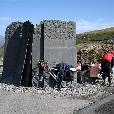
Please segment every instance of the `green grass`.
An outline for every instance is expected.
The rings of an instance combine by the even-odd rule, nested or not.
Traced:
[[[82,33],[76,35],[76,38],[77,44],[91,42],[102,41],[106,41],[111,39],[114,38],[114,27],[110,27],[112,28],[108,28],[100,30],[93,31]]]
[[[0,57],[3,57],[4,52],[4,48],[0,48]]]

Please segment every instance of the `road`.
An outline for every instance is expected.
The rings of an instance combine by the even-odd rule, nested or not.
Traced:
[[[79,112],[73,114],[114,114],[114,94],[111,95],[104,99],[90,106],[85,108],[85,109],[80,110]]]

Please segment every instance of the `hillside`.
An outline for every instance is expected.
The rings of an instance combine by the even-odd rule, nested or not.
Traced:
[[[110,39],[114,40],[114,27],[110,27],[112,28],[108,28],[100,30],[99,30],[88,32],[83,33],[79,34],[76,35],[76,38],[77,44],[84,43],[92,42],[96,42],[97,40],[97,42],[102,41],[104,42],[108,40],[112,40]]]
[[[5,39],[1,34],[0,36],[0,47],[3,47],[5,40]]]
[[[77,60],[82,62],[83,63],[88,62],[86,63],[91,63],[91,62],[93,63],[100,62],[101,59],[104,54],[108,51],[114,51],[114,27],[113,27],[111,28],[110,28],[94,31],[79,34],[78,33],[76,38],[77,44],[78,54],[78,58]]]
[[[3,57],[4,49],[2,48],[0,48],[0,57]]]

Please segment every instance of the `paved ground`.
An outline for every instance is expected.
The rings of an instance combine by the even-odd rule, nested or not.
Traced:
[[[111,95],[104,99],[90,106],[83,109],[76,113],[73,114],[114,114],[114,94]]]
[[[110,96],[109,96],[110,94],[111,93],[114,93],[114,79],[113,82],[113,87],[106,87],[99,85],[101,84],[94,85],[88,84],[82,85],[78,85],[76,88],[72,89],[64,89],[60,92],[54,90],[50,90],[50,89],[45,92],[46,91],[36,89],[34,88],[30,88],[14,87],[13,85],[9,85],[1,84],[0,82],[0,114],[113,114],[114,112],[114,94],[113,94]],[[110,97],[105,98],[107,96],[108,96]],[[95,105],[94,103],[95,101]],[[91,104],[92,102],[92,106]]]
[[[101,104],[106,103],[104,102],[108,103],[113,96],[110,98],[105,98],[108,100],[103,101],[103,103],[100,103],[99,107],[97,108],[97,103],[94,107],[94,105],[90,106],[93,102],[101,100],[102,97],[106,95],[110,95],[108,93],[112,91],[113,91],[113,87],[107,87],[102,90],[102,92],[99,85],[92,85],[88,84],[83,86],[81,85],[79,86],[75,89],[64,89],[60,91],[54,90],[52,89],[44,90],[36,88],[32,88],[16,87],[12,85],[1,84],[0,82],[0,114],[103,114],[101,113],[99,113],[101,108],[99,108],[100,106],[103,107],[105,107]],[[83,109],[84,108],[86,109],[84,110],[81,111],[83,112],[75,113],[79,110]],[[82,111],[86,111],[91,112],[93,113],[86,113]],[[89,109],[85,108],[86,107],[89,107],[88,106],[93,107]],[[95,112],[91,109],[95,108],[96,110],[96,112]],[[96,91],[92,91],[94,88],[95,90]],[[109,114],[107,113],[103,113],[104,114]],[[95,89],[97,88],[99,88],[100,89]],[[106,107],[108,107],[107,105],[109,104],[107,104]],[[94,94],[91,93],[95,92],[94,93]],[[96,105],[96,109],[95,107]]]
[[[29,92],[23,92],[17,91],[13,92],[13,91],[0,90],[0,114],[72,114],[73,110],[76,108],[76,109],[83,108],[83,106],[89,105],[87,104],[90,103],[86,100],[81,100],[68,98],[56,96],[45,94],[37,94]]]

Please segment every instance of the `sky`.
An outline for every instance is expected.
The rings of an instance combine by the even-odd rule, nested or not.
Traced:
[[[89,31],[97,30],[110,27],[114,27],[114,13],[113,15],[114,7],[114,0],[0,0],[0,35],[6,36],[5,35],[5,30],[8,25],[15,21],[21,21],[23,22],[29,20],[33,24],[35,25],[40,23],[40,21],[45,20],[53,20],[72,21],[76,22],[76,33],[88,32]]]

